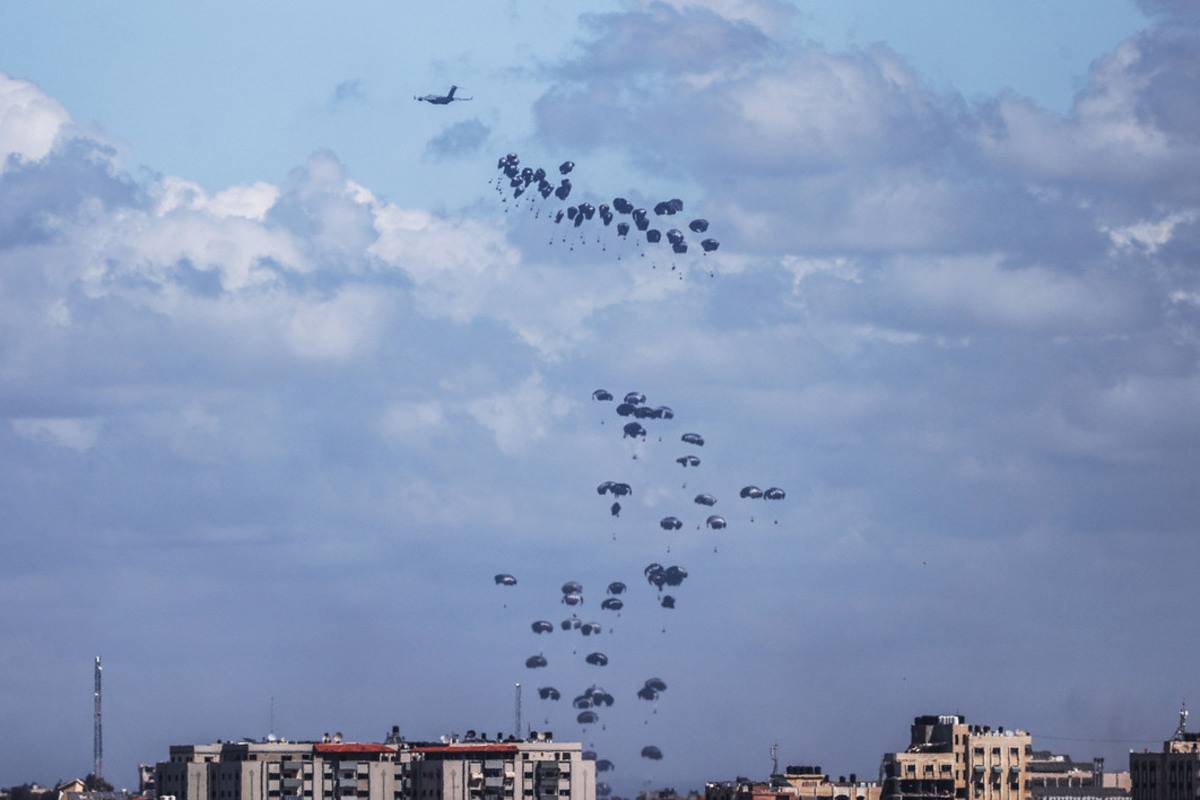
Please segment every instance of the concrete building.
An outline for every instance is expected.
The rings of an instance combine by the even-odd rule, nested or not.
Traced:
[[[1029,754],[1026,765],[1031,800],[1125,800],[1129,797],[1130,777],[1128,772],[1105,772],[1103,757],[1084,762],[1074,761],[1070,756],[1043,751],[1034,751]]]
[[[1200,734],[1186,731],[1187,708],[1181,708],[1176,732],[1172,738],[1164,742],[1161,752],[1130,752],[1131,800],[1197,800],[1200,796]]]
[[[155,769],[154,765],[144,764],[138,764],[138,795],[145,799],[155,798],[157,794],[155,783]]]
[[[906,750],[884,754],[880,772],[883,800],[945,800],[952,797],[961,800],[1029,800],[1026,765],[1032,737],[1024,731],[968,724],[961,715],[917,716],[911,728],[910,744]]]
[[[783,774],[773,775],[769,781],[754,781],[740,777],[733,781],[706,783],[705,792],[706,800],[844,800],[881,800],[881,789],[878,783],[858,780],[857,775],[843,776],[834,781],[817,766],[788,766]]]
[[[556,743],[547,735],[535,734],[527,741],[481,742],[461,742],[413,747],[413,784],[416,791],[412,800],[569,800],[595,800],[595,762],[582,759],[582,746],[578,743]]]
[[[442,742],[406,742],[395,727],[386,742],[344,742],[339,734],[319,742],[249,741],[171,746],[169,761],[156,764],[154,779],[160,800],[552,800],[595,800],[595,762],[582,760],[582,744],[554,742],[549,734],[532,734],[529,740],[486,741],[472,737],[462,741],[444,736]]]

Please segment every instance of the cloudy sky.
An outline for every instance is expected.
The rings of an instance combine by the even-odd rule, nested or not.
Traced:
[[[274,696],[277,734],[375,739],[394,723],[412,738],[512,727],[512,684],[556,685],[569,697],[597,681],[618,698],[601,728],[580,732],[569,709],[526,698],[526,721],[592,743],[616,763],[619,788],[766,773],[772,740],[786,763],[819,763],[835,773],[875,774],[881,752],[903,746],[912,714],[962,712],[972,721],[1029,728],[1039,744],[1123,765],[1126,751],[1169,735],[1178,701],[1199,696],[1192,617],[1198,558],[1200,404],[1200,17],[1186,0],[799,2],[760,0],[450,3],[419,9],[366,2],[336,13],[319,4],[5,4],[0,43],[0,579],[0,714],[11,734],[0,751],[0,785],[78,775],[90,769],[91,656],[105,656],[107,775],[121,785],[173,743],[266,734]],[[488,182],[507,151],[536,166],[574,159],[577,196],[597,203],[622,194],[643,205],[674,195],[711,222],[719,253],[671,261],[610,240],[568,250],[544,215],[505,211]],[[677,413],[642,442],[622,441],[613,408],[590,401],[594,388],[641,391]],[[529,633],[532,619],[566,617],[557,586],[573,578],[587,589],[583,615],[612,625],[598,640]],[[675,611],[662,610],[640,572],[652,560],[688,568]],[[636,492],[617,522],[593,487],[606,478],[632,482]],[[715,493],[728,530],[697,530],[696,491]],[[686,473],[673,463],[686,430],[704,433],[703,465]],[[619,578],[632,587],[620,619],[598,609],[603,585]],[[789,498],[771,507],[735,498],[744,483],[784,486]],[[454,84],[475,101],[437,108],[410,99]],[[653,674],[671,686],[654,708],[632,695]],[[685,518],[685,530],[667,535],[655,522],[666,513]],[[592,648],[610,654],[604,670],[581,664]],[[531,674],[522,662],[540,651],[551,667]],[[636,757],[646,743],[663,748],[661,764]],[[517,588],[494,587],[494,572],[517,574]]]

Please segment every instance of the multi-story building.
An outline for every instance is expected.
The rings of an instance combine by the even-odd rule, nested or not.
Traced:
[[[1098,757],[1086,762],[1074,761],[1070,756],[1043,751],[1032,751],[1026,761],[1027,781],[1031,800],[1124,800],[1129,797],[1129,772],[1105,772],[1103,758]]]
[[[879,783],[859,781],[857,775],[840,776],[834,781],[818,766],[788,766],[783,774],[773,775],[769,781],[753,781],[740,777],[734,781],[706,783],[705,800],[881,800]]]
[[[406,742],[395,728],[385,743],[344,742],[339,734],[319,742],[249,741],[171,746],[170,760],[156,765],[155,776],[159,800],[552,800],[595,800],[595,762],[582,759],[582,744],[554,742],[549,734],[531,734],[530,740],[489,741],[473,738],[461,741],[444,736],[441,742]]]
[[[147,800],[155,798],[157,793],[155,783],[155,769],[154,765],[146,764],[138,764],[138,795]]]
[[[952,797],[961,800],[1030,800],[1026,781],[1026,762],[1031,746],[1031,736],[1023,731],[968,724],[961,715],[918,716],[912,725],[910,743],[907,750],[884,754],[880,772],[883,800],[945,800]]]
[[[595,800],[595,761],[582,759],[582,746],[578,743],[556,743],[547,736],[535,735],[529,741],[465,742],[415,746],[413,768],[414,800],[574,800]]]
[[[1181,707],[1178,726],[1174,735],[1170,740],[1165,741],[1161,752],[1130,753],[1131,794],[1133,800],[1197,800],[1200,796],[1200,734],[1186,731],[1188,711]]]

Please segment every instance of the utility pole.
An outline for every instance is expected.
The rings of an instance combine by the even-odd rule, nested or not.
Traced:
[[[514,714],[515,718],[514,725],[514,736],[519,739],[522,738],[522,706],[521,685],[519,682],[515,684],[515,691]]]
[[[94,663],[94,711],[93,754],[94,759],[93,774],[97,780],[103,777],[103,745],[102,722],[102,665],[100,656],[96,656]]]

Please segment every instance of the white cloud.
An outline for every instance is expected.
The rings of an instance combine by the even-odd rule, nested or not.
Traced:
[[[157,199],[156,214],[161,217],[178,209],[204,211],[217,218],[238,217],[261,222],[280,196],[280,190],[271,184],[262,181],[229,187],[211,196],[198,184],[181,178],[168,176],[156,184],[151,190]]]
[[[471,219],[450,220],[422,210],[404,209],[387,203],[376,210],[374,223],[380,237],[368,250],[388,265],[400,268],[414,283],[418,300],[429,313],[446,316],[458,322],[466,321],[485,311],[495,300],[494,295],[514,274],[521,260],[520,253],[507,242],[502,230]]]
[[[1157,220],[1143,220],[1129,225],[1117,227],[1102,227],[1117,248],[1131,248],[1139,246],[1152,255],[1171,241],[1177,226],[1196,222],[1200,217],[1200,210],[1188,209],[1171,213]]]
[[[541,375],[535,372],[512,391],[499,393],[468,402],[466,407],[469,414],[480,424],[492,432],[501,451],[510,455],[524,452],[532,443],[545,439],[554,420],[564,417],[573,405],[569,398],[549,392],[544,387]]]
[[[289,344],[296,355],[306,358],[320,360],[343,360],[359,355],[375,341],[388,316],[386,297],[366,287],[350,287],[326,300],[313,301],[305,299],[297,300],[292,307],[286,329]]]
[[[86,452],[95,446],[99,437],[101,426],[100,420],[90,418],[68,417],[27,417],[10,419],[10,423],[15,433],[34,441],[45,442],[78,452]]]
[[[391,439],[403,442],[421,441],[428,438],[432,433],[444,425],[445,419],[441,403],[436,400],[419,402],[400,402],[391,404],[384,412],[380,421],[380,428],[384,435]]]
[[[4,171],[6,161],[11,155],[30,160],[37,160],[46,156],[55,144],[61,131],[70,121],[70,117],[61,104],[46,95],[32,83],[12,78],[0,71],[0,174]]]

